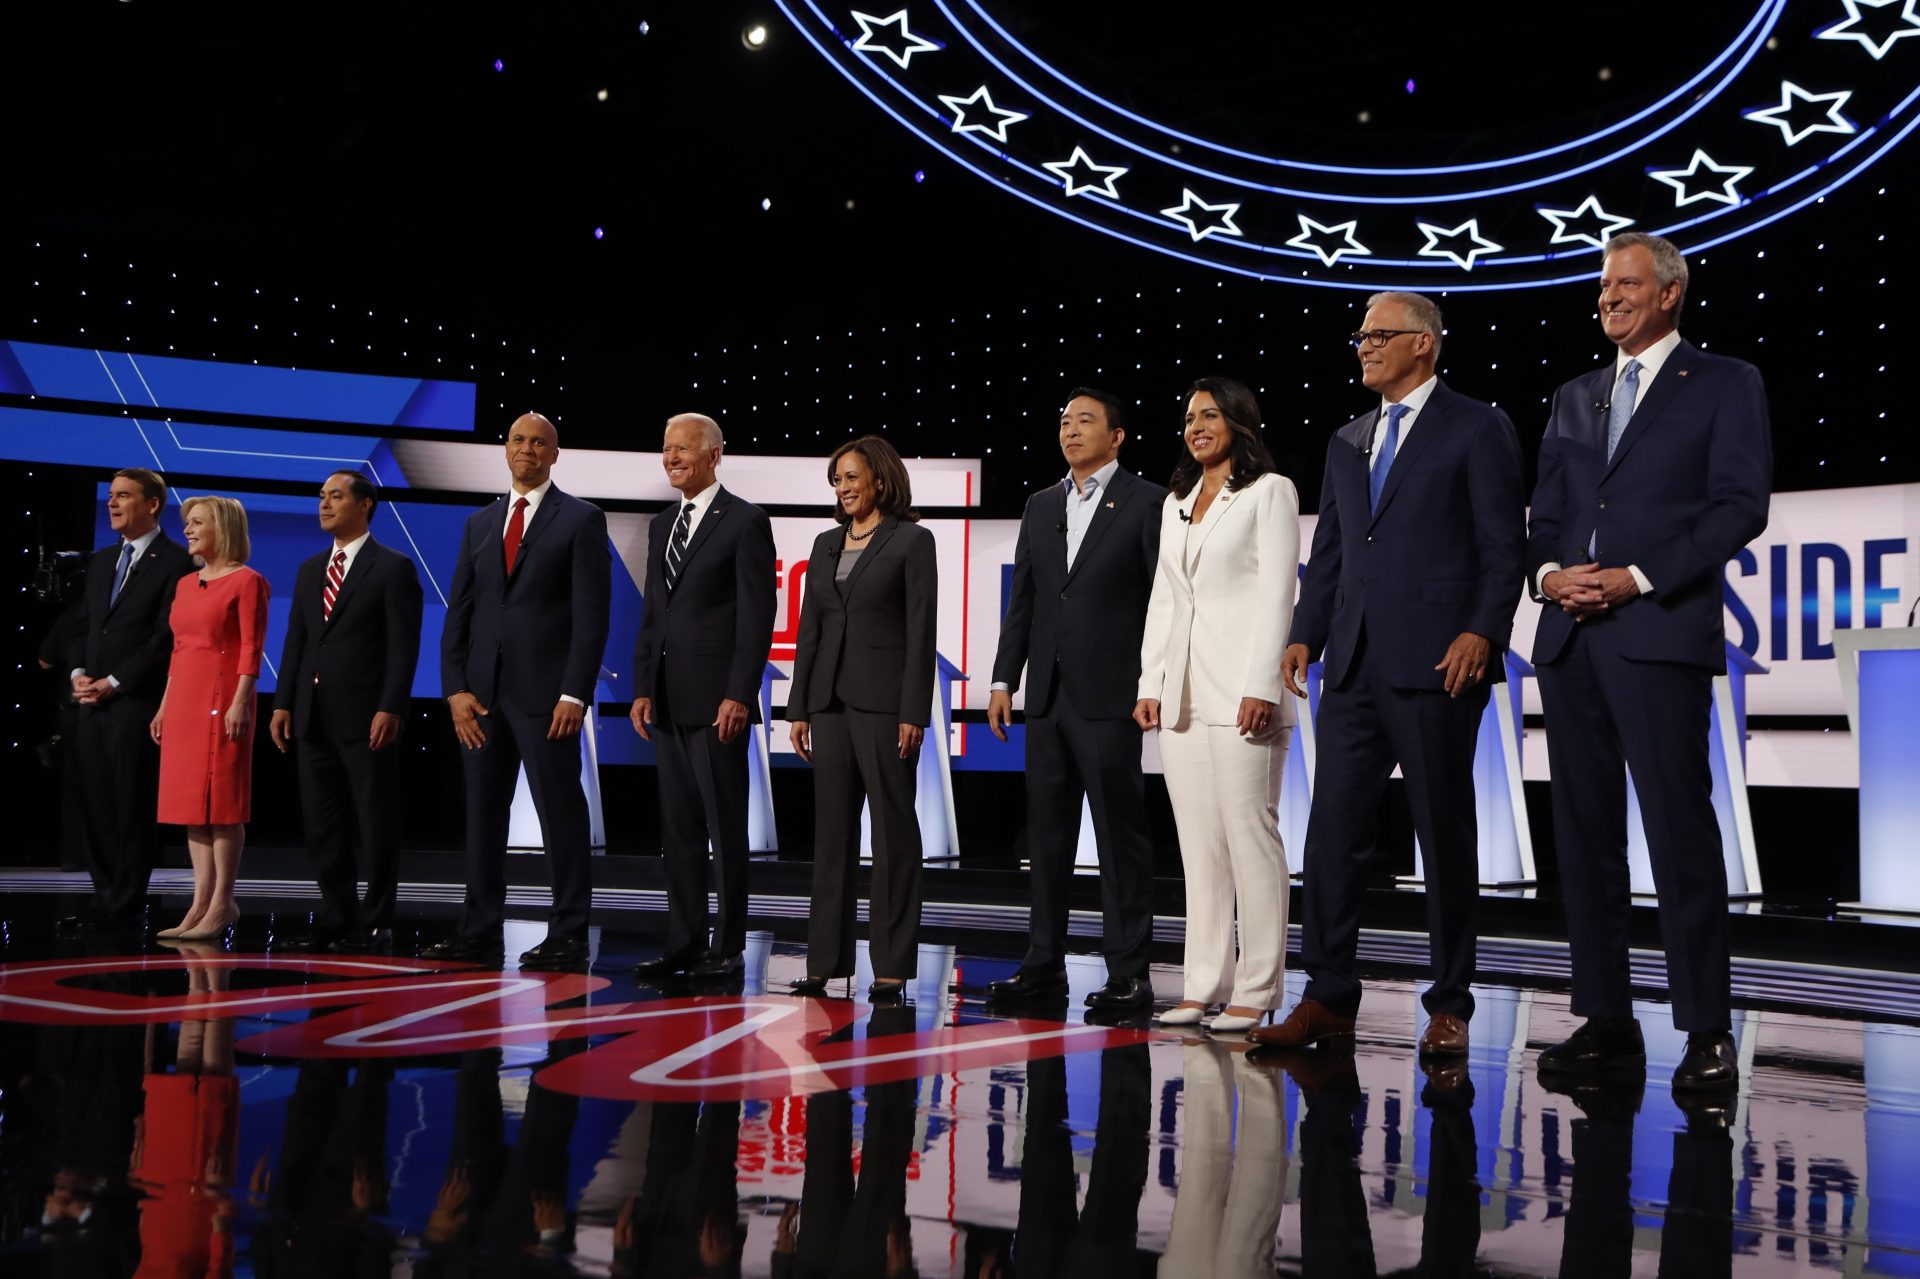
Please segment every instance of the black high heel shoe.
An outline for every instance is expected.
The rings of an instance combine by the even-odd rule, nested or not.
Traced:
[[[896,979],[878,978],[870,985],[868,993],[870,1000],[891,1002],[900,1000],[904,997],[905,979]]]
[[[822,996],[826,995],[830,978],[808,975],[789,984],[789,994],[804,996]]]

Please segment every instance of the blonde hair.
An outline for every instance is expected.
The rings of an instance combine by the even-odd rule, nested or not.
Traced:
[[[246,564],[250,554],[250,543],[247,516],[243,505],[236,499],[217,496],[197,496],[182,502],[181,515],[183,523],[196,506],[206,506],[215,538],[215,550],[223,560],[236,564]]]

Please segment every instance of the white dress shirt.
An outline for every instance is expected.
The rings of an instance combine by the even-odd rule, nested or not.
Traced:
[[[1077,482],[1071,472],[1061,481],[1066,495],[1066,561],[1070,570],[1102,499],[1119,467],[1116,457],[1091,475],[1083,486]],[[1010,685],[1005,682],[993,682],[989,688],[989,692],[1010,692]]]
[[[1406,406],[1408,412],[1402,416],[1395,449],[1396,456],[1403,450],[1413,427],[1437,385],[1437,375],[1430,377],[1398,402]],[[1383,398],[1374,430],[1369,458],[1369,471],[1378,464],[1389,425],[1388,410],[1393,402]]]
[[[157,525],[146,533],[130,541],[134,551],[131,559],[126,561],[127,575],[130,579],[134,567],[139,563],[161,532]],[[126,542],[123,538],[123,548],[117,554],[115,562],[115,573],[117,582]],[[109,673],[105,677],[108,684],[116,690],[120,685],[116,677]],[[84,667],[78,667],[70,672],[70,680],[85,673]]]
[[[344,552],[346,557],[341,574],[343,583],[350,571],[360,550],[370,538],[370,531],[361,534],[350,542],[343,544],[336,540],[333,551],[328,557],[329,569],[333,560],[338,553]]]
[[[705,515],[711,507],[720,490],[720,484],[716,481],[709,484],[698,493],[690,497],[679,495],[677,509],[683,509],[690,502],[694,508],[688,518],[687,538],[691,541]]]
[[[541,503],[551,488],[552,481],[548,480],[537,487],[523,493],[514,491],[507,494],[507,516],[502,526],[503,537],[507,528],[511,526],[516,504],[521,499],[528,501],[522,517],[522,534],[530,528]],[[581,699],[562,693],[559,700],[578,706],[586,706]],[[348,565],[350,569],[354,553],[350,550]]]

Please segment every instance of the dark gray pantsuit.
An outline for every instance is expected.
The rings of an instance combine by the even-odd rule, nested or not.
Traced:
[[[809,934],[809,971],[818,976],[845,977],[855,973],[856,874],[862,800],[871,795],[873,863],[869,891],[869,939],[873,972],[880,977],[912,977],[917,966],[917,937],[921,903],[922,848],[915,804],[918,749],[902,760],[898,751],[898,719],[892,714],[844,709],[814,713],[811,723],[817,800],[814,879]]]

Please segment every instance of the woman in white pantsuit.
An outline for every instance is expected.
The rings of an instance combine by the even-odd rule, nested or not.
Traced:
[[[1281,681],[1281,660],[1294,606],[1299,554],[1298,496],[1292,482],[1278,473],[1259,433],[1260,409],[1249,388],[1228,378],[1202,378],[1192,386],[1185,422],[1186,458],[1176,467],[1163,511],[1159,557],[1142,648],[1142,674],[1134,717],[1144,730],[1156,729],[1180,842],[1187,903],[1183,1001],[1157,1018],[1164,1024],[1198,1024],[1214,1004],[1226,1006],[1207,1026],[1214,1031],[1244,1031],[1259,1023],[1279,998],[1285,950],[1289,874],[1277,826],[1277,806],[1295,708]]]

